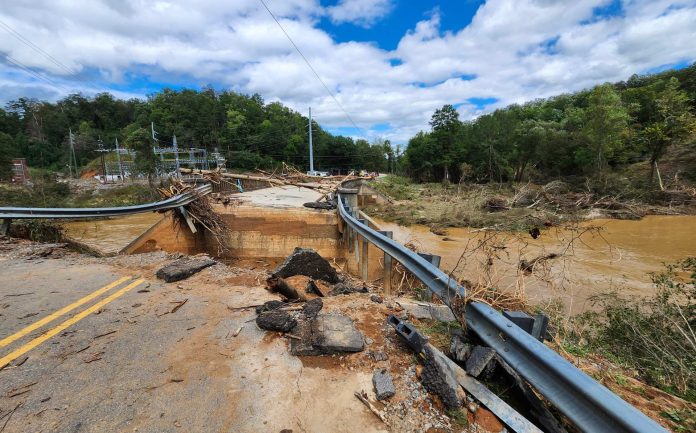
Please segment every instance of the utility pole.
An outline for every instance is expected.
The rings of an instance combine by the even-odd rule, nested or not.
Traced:
[[[312,131],[312,122],[311,107],[309,107],[309,152],[310,170],[310,174],[314,175],[313,154]]]
[[[108,149],[105,149],[103,143],[100,136],[97,142],[98,147],[97,152],[100,153],[101,157],[101,162],[102,168],[103,178],[105,185],[108,181],[108,177],[106,167],[105,157],[105,153],[108,152]]]
[[[74,138],[70,127],[69,130],[69,135],[70,153],[69,157],[70,163],[70,165],[73,165],[75,172],[75,177],[77,177],[77,164],[74,147]],[[72,174],[72,169],[71,172]]]
[[[117,138],[116,137],[115,141],[117,160],[118,160],[119,172],[122,182],[124,182],[125,178],[121,160],[119,143]]]
[[[175,174],[176,177],[179,177],[180,169],[180,163],[179,159],[178,146],[177,142],[176,135],[173,135],[173,148],[175,156],[176,171]]]

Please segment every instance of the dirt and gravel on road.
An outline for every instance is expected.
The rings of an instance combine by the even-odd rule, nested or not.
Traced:
[[[261,261],[235,265],[215,264],[182,281],[166,283],[155,277],[156,271],[178,259],[181,255],[156,253],[98,259],[69,251],[62,244],[45,245],[5,238],[0,241],[0,354],[6,362],[0,370],[0,429],[3,433],[33,431],[70,432],[136,431],[149,432],[205,431],[254,432],[262,431],[327,432],[426,432],[462,431],[417,380],[417,360],[386,323],[387,316],[400,308],[396,303],[374,297],[376,289],[322,298],[321,314],[348,316],[364,339],[363,351],[319,356],[293,356],[290,350],[291,336],[265,331],[256,326],[256,307],[281,296],[264,288],[272,265]],[[376,399],[372,379],[375,372],[384,370],[392,375],[396,394],[381,402]],[[382,421],[354,395],[363,391],[384,417]],[[307,277],[299,276],[287,279],[300,288]]]

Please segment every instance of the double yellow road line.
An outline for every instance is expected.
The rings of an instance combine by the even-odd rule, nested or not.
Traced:
[[[99,310],[109,303],[113,301],[144,282],[144,279],[137,279],[129,284],[84,310],[32,340],[0,359],[0,369],[19,357],[93,313]],[[131,277],[127,276],[119,279],[60,309],[37,321],[15,333],[0,340],[0,348],[4,347],[66,314],[112,289],[131,279]]]

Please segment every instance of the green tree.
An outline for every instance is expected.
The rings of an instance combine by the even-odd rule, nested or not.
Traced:
[[[12,137],[10,135],[0,131],[0,181],[6,181],[12,178],[12,161],[14,150],[14,145]]]
[[[585,111],[584,132],[591,150],[594,156],[597,173],[601,176],[607,166],[609,157],[622,150],[628,130],[629,115],[622,102],[620,97],[611,84],[604,84],[594,88],[589,95],[588,106]]]
[[[452,105],[447,104],[435,111],[431,119],[430,124],[432,128],[432,135],[435,142],[438,147],[438,152],[430,155],[435,165],[441,168],[443,172],[443,179],[446,183],[450,181],[450,167],[454,164],[456,147],[457,135],[461,126],[459,118],[459,114]]]
[[[686,93],[680,89],[679,81],[673,76],[668,82],[656,101],[656,114],[652,122],[647,125],[640,134],[642,140],[649,154],[650,169],[650,179],[651,183],[656,177],[661,190],[665,190],[659,170],[658,163],[669,146],[690,136],[696,129],[696,121],[689,105],[689,99]]]
[[[135,165],[138,172],[147,176],[148,182],[152,189],[154,186],[154,179],[159,167],[159,161],[153,151],[153,145],[149,131],[143,128],[138,128],[129,133],[124,141],[124,145],[135,152]]]

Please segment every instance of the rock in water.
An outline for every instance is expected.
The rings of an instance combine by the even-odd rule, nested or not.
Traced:
[[[257,316],[256,321],[257,325],[262,329],[281,332],[290,332],[297,324],[297,320],[288,313],[288,312],[280,310],[272,310],[263,312]]]
[[[177,260],[159,269],[156,274],[157,278],[162,279],[167,283],[179,281],[185,279],[198,272],[217,263],[216,261],[209,258],[198,259],[186,258],[186,257]]]
[[[392,380],[391,376],[386,369],[382,369],[382,370],[375,372],[372,379],[376,395],[377,400],[382,400],[386,399],[395,395],[395,387]]]
[[[273,274],[279,277],[284,278],[296,275],[305,275],[317,280],[321,279],[332,284],[337,284],[340,280],[336,271],[331,265],[314,250],[296,247],[292,254],[286,258],[284,262],[277,267]]]
[[[318,315],[311,325],[313,343],[314,347],[323,353],[344,352],[357,352],[364,350],[364,340],[362,335],[355,327],[351,318],[343,315],[335,314],[326,314],[324,315]]]

